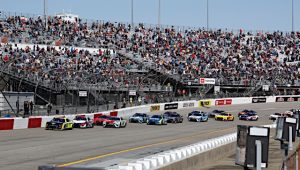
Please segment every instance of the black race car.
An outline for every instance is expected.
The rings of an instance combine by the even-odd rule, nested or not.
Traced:
[[[215,118],[215,114],[216,115],[226,112],[222,110],[214,110],[208,114],[209,118]]]
[[[175,112],[165,112],[163,115],[169,124],[170,123],[181,123],[183,122],[183,118],[179,113]]]

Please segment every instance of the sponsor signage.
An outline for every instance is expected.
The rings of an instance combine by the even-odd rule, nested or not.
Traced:
[[[219,99],[221,100],[216,100],[215,103],[216,106],[227,105],[231,105],[232,103],[232,99]]]
[[[136,90],[129,90],[129,96],[136,96]]]
[[[87,97],[87,91],[79,91],[79,97]]]
[[[188,107],[194,107],[194,103],[192,102],[188,103],[183,103],[183,107],[185,108]]]
[[[165,104],[164,109],[165,110],[166,110],[178,109],[178,103],[171,103],[169,104]]]
[[[215,84],[215,79],[213,78],[200,78],[199,81],[200,84]]]
[[[150,107],[150,111],[153,112],[161,110],[160,109],[160,105],[154,105]]]
[[[276,97],[276,102],[289,102],[300,101],[300,97]]]
[[[252,103],[266,103],[266,98],[252,98]]]
[[[199,103],[199,107],[207,107],[211,106],[211,100],[200,100]]]

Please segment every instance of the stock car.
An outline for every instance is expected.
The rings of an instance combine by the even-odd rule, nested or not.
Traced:
[[[45,129],[47,130],[51,129],[52,130],[56,129],[59,130],[68,130],[66,129],[72,130],[73,128],[73,122],[66,117],[64,116],[57,116],[59,117],[54,117],[51,121],[47,122],[46,125]]]
[[[230,121],[234,121],[234,116],[230,113],[224,112],[215,116],[215,120],[222,120],[225,121],[223,120]]]
[[[107,115],[101,115],[97,117],[94,119],[94,125],[103,125],[103,122],[107,120],[109,120],[107,119],[111,116]]]
[[[149,118],[149,116],[147,114],[143,113],[136,113],[130,117],[129,120],[130,123],[146,123]]]
[[[256,112],[252,110],[250,110],[244,109],[244,110],[238,113],[238,117],[245,114],[252,113],[256,114]]]
[[[111,127],[119,128],[123,127],[125,128],[127,124],[127,121],[122,118],[123,117],[118,117],[110,116],[108,119],[103,122],[103,127],[105,128],[110,126]]]
[[[207,115],[211,118],[215,118],[215,114],[216,115],[220,114],[226,111],[220,110],[214,110]]]
[[[77,115],[73,120],[74,124],[73,127],[76,128],[92,128],[94,127],[94,123],[93,120],[92,120],[88,117],[85,116],[87,115]]]
[[[167,119],[162,115],[154,115],[150,117],[147,122],[147,125],[167,125]]]
[[[257,121],[259,117],[256,113],[252,113],[250,112],[246,114],[244,114],[239,116],[239,120],[256,121]]]
[[[275,113],[270,115],[269,118],[269,119],[274,121],[277,120],[278,117],[293,117],[293,112],[289,111],[285,111],[287,112],[279,113]]]
[[[203,112],[198,111],[194,111],[193,113],[192,111],[192,114],[188,116],[188,120],[190,121],[203,122],[207,122],[208,120],[208,114]]]
[[[183,122],[183,118],[179,113],[175,112],[165,112],[163,115],[164,117],[167,121],[167,123],[181,123]]]

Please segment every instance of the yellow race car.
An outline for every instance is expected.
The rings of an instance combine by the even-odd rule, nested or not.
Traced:
[[[51,129],[52,130],[56,129],[61,130],[65,130],[67,129],[72,130],[73,128],[73,122],[66,117],[64,116],[58,116],[60,117],[55,117],[50,121],[46,123],[46,125],[45,129],[47,130]]]
[[[221,113],[217,115],[215,115],[215,120],[231,121],[235,120],[234,119],[234,116],[230,113],[224,112],[222,113]]]

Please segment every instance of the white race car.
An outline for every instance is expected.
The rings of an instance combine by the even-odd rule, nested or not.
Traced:
[[[74,123],[73,127],[76,128],[93,128],[94,126],[93,120],[88,117],[87,117],[84,115],[77,115],[74,119],[73,121]]]

